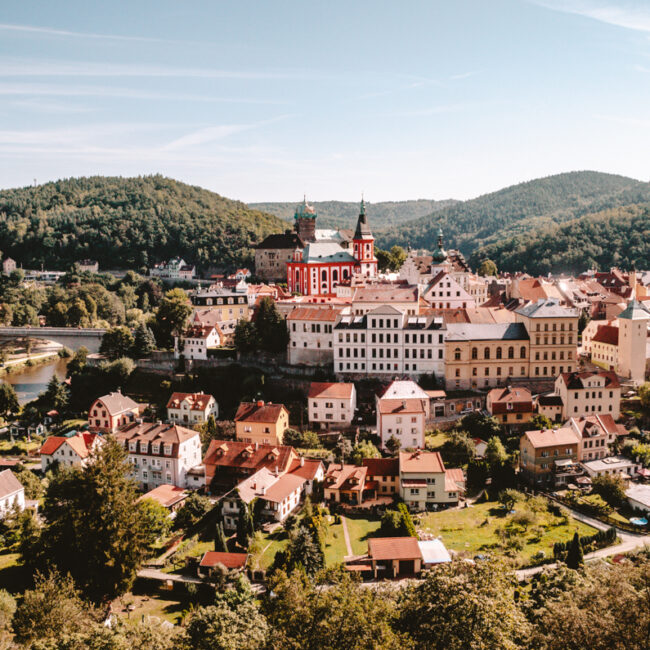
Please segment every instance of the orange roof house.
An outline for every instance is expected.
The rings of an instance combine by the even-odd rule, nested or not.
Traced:
[[[237,440],[262,444],[282,445],[285,430],[289,427],[289,413],[285,406],[281,404],[266,403],[262,400],[254,402],[242,402],[235,415],[236,435]]]

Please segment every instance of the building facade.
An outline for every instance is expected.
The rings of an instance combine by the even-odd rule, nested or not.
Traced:
[[[236,439],[243,442],[252,443],[279,445],[283,444],[284,433],[289,426],[289,414],[286,408],[281,404],[266,403],[262,400],[255,402],[241,402],[234,419],[236,427]]]
[[[95,400],[89,409],[88,422],[91,430],[107,433],[113,433],[120,427],[130,422],[133,422],[139,414],[139,407],[137,403],[130,398],[124,395],[118,390]]]
[[[320,428],[341,427],[351,427],[356,409],[357,399],[356,389],[353,383],[334,383],[312,382],[308,395],[308,415],[310,425]]]
[[[437,378],[444,376],[445,360],[445,327],[441,318],[430,316],[410,316],[391,306],[381,306],[362,316],[342,315],[334,328],[334,370],[337,376],[353,375],[380,376],[408,375],[416,377],[425,374],[435,374]]]
[[[214,397],[203,392],[193,393],[174,392],[170,397],[167,404],[167,416],[169,421],[179,424],[190,425],[206,422],[211,415],[218,419],[219,412],[218,405]]]
[[[287,317],[287,326],[289,333],[289,341],[287,351],[287,357],[289,365],[321,365],[333,363],[333,328],[341,310],[336,308],[315,306],[313,307],[297,307],[290,312]]]
[[[620,406],[621,388],[616,373],[605,371],[599,372],[583,372],[563,373],[555,380],[555,392],[562,399],[563,409],[562,415],[564,419],[593,415],[609,414],[616,420],[620,415]]]

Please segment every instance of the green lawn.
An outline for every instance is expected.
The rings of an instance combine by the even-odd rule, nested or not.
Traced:
[[[351,544],[354,555],[362,555],[367,553],[368,547],[368,538],[372,536],[380,527],[380,519],[369,519],[346,516],[347,526]]]
[[[184,613],[190,606],[189,599],[178,591],[166,591],[149,581],[137,580],[132,591],[114,602],[113,611],[121,618],[126,621],[139,622],[144,617],[155,617],[162,620],[166,620],[174,624],[179,624]],[[136,608],[131,611],[121,605],[131,604]]]
[[[441,448],[448,439],[448,435],[443,432],[439,432],[435,433],[428,433],[426,436],[426,444],[428,450],[433,450]]]
[[[269,568],[273,562],[275,555],[278,551],[283,550],[287,547],[289,541],[286,533],[283,528],[278,528],[273,534],[264,534],[263,537],[262,547],[264,550],[259,559],[259,564],[261,568]]]
[[[439,536],[449,549],[473,555],[479,552],[496,555],[508,555],[514,558],[520,566],[527,566],[534,554],[541,550],[548,557],[552,557],[553,546],[555,542],[570,540],[576,531],[582,536],[597,533],[594,528],[570,518],[566,525],[561,517],[557,517],[545,510],[536,513],[534,522],[525,529],[514,525],[512,520],[523,510],[529,510],[524,502],[516,503],[514,515],[505,515],[499,503],[495,502],[479,503],[462,510],[449,510],[438,513],[427,513],[416,525],[417,529]],[[507,533],[509,529],[514,532],[509,537]]]
[[[327,566],[343,562],[347,552],[342,524],[330,524],[325,542],[325,560]]]

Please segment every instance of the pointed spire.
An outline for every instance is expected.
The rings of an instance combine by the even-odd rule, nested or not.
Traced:
[[[360,210],[355,232],[354,235],[354,239],[373,239],[372,234],[370,229],[368,225],[365,207],[365,201],[362,193],[362,197],[360,205]]]

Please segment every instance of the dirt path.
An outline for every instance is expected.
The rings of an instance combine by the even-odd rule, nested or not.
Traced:
[[[353,556],[353,551],[351,545],[347,524],[345,516],[341,515],[341,519],[343,530],[344,536],[344,540],[346,545],[347,555],[349,557]]]

